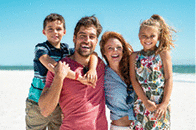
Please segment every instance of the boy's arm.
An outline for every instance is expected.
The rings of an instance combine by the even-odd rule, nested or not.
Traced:
[[[48,65],[51,64],[54,66],[58,65],[57,64],[57,62],[48,55],[46,54],[42,55],[39,59],[40,61],[47,69],[53,73],[54,73],[54,69],[50,66]],[[70,70],[69,70],[67,75],[66,78],[73,79],[73,80],[77,80],[86,85],[91,85],[91,87],[93,83],[89,83],[88,80],[88,79],[84,78],[80,75],[77,75],[74,71]]]
[[[89,80],[88,81],[96,85],[97,78],[97,74],[96,70],[98,62],[98,56],[96,52],[94,52],[90,55],[89,70],[84,76],[85,77]]]
[[[156,110],[156,106],[155,102],[150,101],[147,97],[145,93],[142,88],[138,82],[136,78],[135,69],[135,60],[137,55],[136,51],[135,53],[132,53],[130,57],[130,77],[132,85],[134,89],[134,90],[140,99],[141,99],[145,106],[149,111],[153,111]]]
[[[52,67],[49,66],[49,64],[53,64],[51,65],[56,66],[57,64],[57,62],[48,55],[47,54],[43,54],[45,55],[42,55],[39,59],[40,62],[50,71],[54,73],[54,70],[50,68]]]

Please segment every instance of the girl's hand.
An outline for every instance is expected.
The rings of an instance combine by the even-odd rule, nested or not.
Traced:
[[[97,74],[96,70],[94,70],[90,69],[84,76],[88,81],[89,82],[90,82],[95,86],[96,86],[97,78]]]
[[[155,113],[155,117],[159,119],[159,121],[162,117],[163,115],[165,120],[166,116],[167,108],[167,105],[162,103],[157,105],[157,109]]]
[[[152,112],[156,110],[157,108],[157,106],[155,102],[148,100],[146,100],[148,101],[144,103],[144,107],[145,106],[147,110]]]

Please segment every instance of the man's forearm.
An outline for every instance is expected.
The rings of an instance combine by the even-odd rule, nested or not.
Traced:
[[[60,95],[63,83],[63,80],[60,78],[56,76],[54,76],[53,82],[51,86],[49,87],[51,88],[44,88],[44,89],[40,97],[39,101],[39,105],[41,112],[42,115],[46,117],[50,115],[55,109],[57,105],[59,102]]]

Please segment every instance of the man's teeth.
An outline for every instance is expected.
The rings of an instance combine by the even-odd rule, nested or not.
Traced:
[[[89,49],[89,46],[87,46],[83,45],[82,48],[86,48]]]

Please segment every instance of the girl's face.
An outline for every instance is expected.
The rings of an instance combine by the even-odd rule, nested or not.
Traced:
[[[149,51],[155,50],[157,42],[158,42],[159,38],[159,31],[157,27],[148,26],[144,26],[146,27],[143,27],[140,29],[139,36],[140,43],[142,44],[144,51],[146,51],[151,50]]]
[[[104,54],[107,59],[109,63],[110,66],[111,64],[113,65],[117,64],[115,65],[119,65],[120,60],[121,61],[123,54],[123,47],[121,43],[118,39],[114,38],[110,38],[106,43],[104,47],[104,52],[105,50]]]

